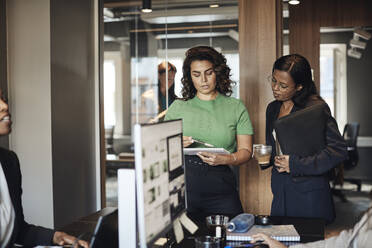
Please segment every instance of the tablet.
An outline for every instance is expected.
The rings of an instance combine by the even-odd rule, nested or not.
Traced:
[[[226,154],[230,154],[230,152],[229,152],[223,148],[184,148],[184,155],[197,155],[198,152],[208,152],[213,153]]]

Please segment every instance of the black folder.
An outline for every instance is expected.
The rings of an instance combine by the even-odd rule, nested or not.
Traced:
[[[287,155],[310,156],[315,154],[326,146],[326,126],[329,115],[327,113],[327,104],[322,102],[305,108],[278,119],[274,123],[274,127],[276,134],[276,136],[283,154]]]

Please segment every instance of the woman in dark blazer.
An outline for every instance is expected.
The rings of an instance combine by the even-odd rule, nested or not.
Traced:
[[[311,68],[307,60],[303,56],[296,54],[292,55],[284,56],[275,61],[272,72],[272,76],[269,78],[275,100],[268,105],[266,112],[266,143],[272,146],[273,150],[270,165],[274,165],[272,171],[271,185],[273,196],[273,200],[271,210],[271,215],[276,216],[284,216],[305,217],[322,218],[328,223],[333,221],[335,217],[333,201],[328,180],[327,173],[341,162],[347,158],[346,144],[340,134],[335,120],[331,115],[327,105],[327,118],[325,137],[326,147],[315,154],[311,156],[302,157],[292,154],[276,155],[276,143],[273,132],[275,120],[307,107],[324,101],[318,94],[314,83],[312,79]]]
[[[0,158],[1,168],[5,177],[6,183],[8,189],[11,202],[4,203],[3,201],[0,201],[0,205],[5,204],[11,205],[14,211],[13,219],[6,216],[7,221],[12,221],[13,225],[6,226],[6,229],[13,228],[10,237],[5,240],[5,241],[1,239],[3,236],[1,232],[7,231],[9,230],[0,230],[0,241],[0,247],[12,247],[16,244],[32,247],[39,245],[51,245],[56,244],[60,245],[71,244],[75,242],[76,238],[65,233],[29,224],[24,219],[21,197],[22,196],[21,179],[21,174],[19,162],[17,156],[14,152],[1,148],[0,149]],[[2,98],[2,93],[0,89],[0,136],[8,135],[11,130],[11,121],[7,103]],[[79,245],[88,248],[88,244],[84,241],[79,241]],[[4,217],[3,212],[1,217]]]

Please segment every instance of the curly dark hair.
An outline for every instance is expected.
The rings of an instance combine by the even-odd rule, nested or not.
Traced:
[[[272,73],[275,69],[278,70],[288,72],[291,76],[296,86],[298,85],[302,85],[302,89],[296,92],[292,99],[292,100],[296,106],[303,107],[307,105],[308,101],[315,97],[321,99],[321,98],[318,94],[314,81],[312,79],[312,74],[310,65],[306,58],[298,54],[292,54],[290,55],[282,56],[274,62]]]
[[[186,57],[183,64],[183,76],[181,80],[183,87],[181,93],[185,101],[193,98],[196,94],[196,90],[193,84],[190,71],[190,67],[192,62],[198,60],[207,60],[213,64],[213,69],[216,75],[216,90],[220,93],[226,96],[230,96],[232,93],[232,86],[234,83],[230,78],[230,73],[231,69],[227,65],[225,56],[217,51],[213,48],[208,46],[199,46],[188,49],[185,53]]]

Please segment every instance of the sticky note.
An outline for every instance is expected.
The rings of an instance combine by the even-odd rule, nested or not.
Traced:
[[[180,218],[180,221],[187,230],[192,234],[193,234],[197,231],[198,227],[191,219],[189,219],[187,215],[185,214],[187,213],[183,213]]]
[[[158,246],[163,246],[167,243],[167,239],[165,238],[159,238],[154,244]]]
[[[184,239],[184,235],[182,227],[179,219],[175,219],[173,222],[173,227],[177,243],[179,243]]]

